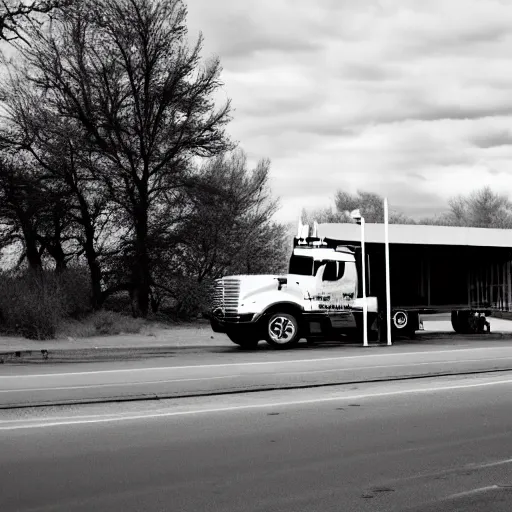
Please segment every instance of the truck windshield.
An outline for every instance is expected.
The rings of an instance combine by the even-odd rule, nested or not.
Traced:
[[[289,273],[299,275],[310,276],[314,275],[313,272],[313,257],[292,255],[290,259],[289,269]]]

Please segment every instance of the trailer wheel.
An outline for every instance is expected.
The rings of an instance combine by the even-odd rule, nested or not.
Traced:
[[[451,323],[453,328],[456,333],[461,334],[463,333],[463,331],[461,323],[461,318],[460,320],[459,315],[460,311],[455,310],[451,312]]]
[[[392,318],[392,330],[398,335],[406,336],[410,338],[414,340],[416,331],[419,329],[419,314],[415,312],[409,312],[401,310],[393,311]]]
[[[473,334],[477,332],[476,324],[473,320],[472,315],[470,311],[452,311],[452,326],[456,333],[463,334]],[[455,317],[455,322],[453,321]]]
[[[266,338],[268,343],[274,347],[281,349],[290,348],[298,344],[300,338],[299,325],[298,320],[290,313],[277,312],[270,315],[267,322],[267,332]]]
[[[400,311],[395,311],[392,316],[393,327],[398,331],[406,331],[408,326],[409,320],[408,312],[399,310]]]

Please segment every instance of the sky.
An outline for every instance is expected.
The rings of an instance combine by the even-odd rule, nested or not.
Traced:
[[[204,57],[220,56],[224,86],[221,97],[231,98],[234,111],[228,132],[247,153],[252,164],[263,157],[271,159],[271,187],[282,205],[277,217],[282,222],[296,220],[302,210],[332,206],[336,190],[375,192],[387,197],[391,207],[417,219],[446,210],[448,198],[489,185],[495,192],[512,195],[512,1],[499,0],[187,0],[189,36],[204,35]]]

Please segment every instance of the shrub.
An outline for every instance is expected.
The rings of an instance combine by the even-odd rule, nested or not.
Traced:
[[[113,294],[107,297],[103,304],[103,309],[120,313],[127,313],[127,314],[131,312],[131,300],[128,291],[122,291]]]
[[[85,338],[97,336],[115,335],[122,334],[138,334],[146,327],[147,323],[142,319],[137,319],[121,314],[110,311],[101,310],[103,311],[97,311],[79,320],[68,318],[63,319],[59,324],[56,334],[57,338]]]
[[[144,320],[140,318],[135,318],[111,311],[102,310],[95,313],[91,316],[89,320],[94,327],[96,334],[101,335],[133,334],[138,333],[141,331],[145,324]]]
[[[92,311],[91,302],[92,292],[90,278],[87,270],[75,267],[67,269],[57,276],[60,287],[60,291],[64,300],[62,306],[63,306],[65,315],[74,318],[81,318]]]
[[[0,282],[0,312],[3,324],[9,332],[17,333],[32,339],[50,339],[54,337],[59,320],[63,317],[62,301],[59,295],[58,281],[49,273],[42,272],[40,273],[28,272],[20,276],[4,275]]]
[[[176,283],[175,292],[175,300],[174,313],[177,319],[188,319],[200,317],[203,313],[207,312],[211,302],[212,283],[204,281],[200,283],[192,278],[182,278]]]
[[[6,273],[0,274],[0,319],[5,330],[11,333],[18,334],[31,339],[51,339],[55,337],[57,328],[62,319],[69,316],[79,317],[90,310],[90,292],[88,283],[79,270],[75,269],[58,274],[52,271],[28,271],[22,274]]]

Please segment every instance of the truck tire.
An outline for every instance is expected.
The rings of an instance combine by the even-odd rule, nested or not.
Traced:
[[[462,329],[461,322],[459,316],[459,311],[455,310],[451,312],[451,323],[453,328],[456,333],[463,334]]]
[[[256,349],[257,346],[260,340],[252,335],[247,333],[237,332],[227,332],[226,334],[232,342],[239,346],[243,349]]]
[[[463,326],[464,330],[464,334],[483,334],[485,331],[485,325],[487,322],[485,318],[483,320],[484,324],[482,324],[482,312],[465,312]]]
[[[392,312],[392,327],[395,331],[400,332],[406,332],[409,322],[409,316],[407,312],[402,310]]]
[[[392,312],[391,324],[392,326],[392,332],[397,335],[400,335],[408,337],[412,340],[415,336],[416,331],[419,327],[419,317],[418,313],[414,312],[410,312],[403,310],[397,310]]]
[[[452,311],[452,326],[456,333],[463,334],[473,334],[477,332],[476,323],[471,321],[471,312],[467,311]],[[455,324],[454,321],[454,316],[455,318]]]
[[[266,339],[269,344],[275,348],[282,349],[290,348],[296,346],[298,343],[300,338],[299,325],[297,318],[290,313],[276,312],[269,315],[266,325]]]

